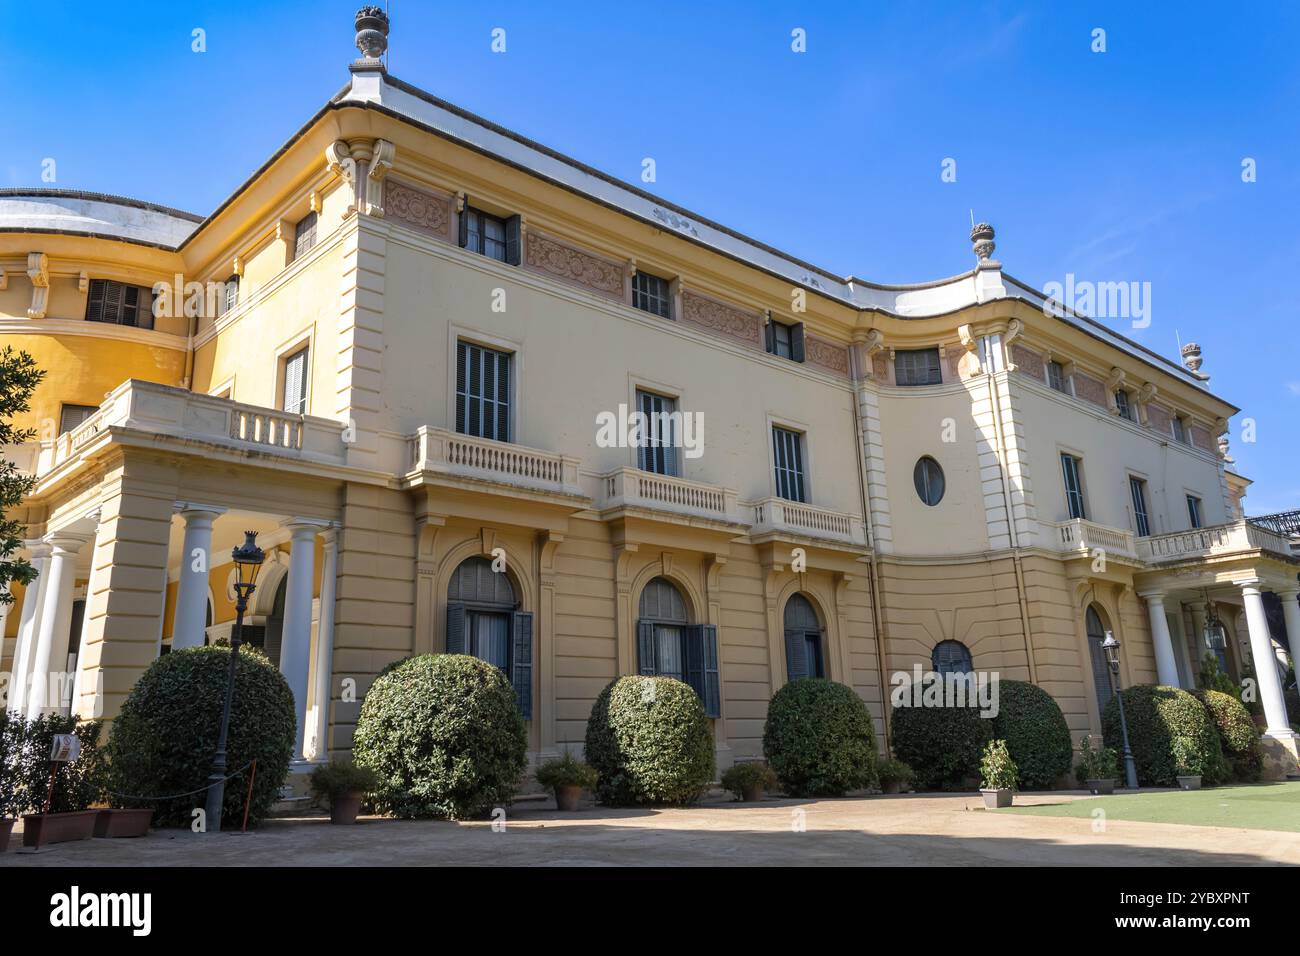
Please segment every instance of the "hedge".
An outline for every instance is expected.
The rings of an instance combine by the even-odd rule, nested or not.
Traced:
[[[1188,751],[1189,770],[1201,775],[1203,784],[1212,785],[1229,780],[1230,770],[1222,755],[1218,733],[1205,707],[1189,692],[1174,687],[1155,685],[1138,685],[1122,691],[1131,749],[1135,761],[1139,783],[1143,786],[1174,786],[1178,774],[1175,741],[1182,739]],[[1103,725],[1105,744],[1123,753],[1117,699],[1112,698],[1103,711]]]
[[[700,698],[691,687],[673,678],[631,675],[617,678],[602,690],[592,709],[586,732],[585,757],[598,774],[596,793],[599,802],[611,805],[662,804],[689,804],[699,799],[715,777],[714,745],[711,727]]]
[[[983,750],[988,741],[993,739],[992,720],[981,717],[977,706],[894,706],[892,722],[892,737],[895,756],[910,766],[915,773],[915,788],[925,790],[969,790],[971,781],[979,776]]]
[[[110,781],[115,806],[155,808],[154,826],[190,826],[194,809],[205,806],[204,786],[211,772],[227,684],[231,647],[222,644],[177,650],[156,659],[133,686],[111,728],[108,751],[111,759]],[[260,650],[244,645],[239,651],[227,749],[227,773],[239,774],[226,782],[222,812],[222,823],[242,823],[249,778],[248,765],[256,758],[257,767],[247,819],[254,825],[269,813],[288,775],[297,726],[293,695],[280,672]],[[147,797],[186,794],[158,801]]]
[[[25,813],[44,812],[48,799],[51,813],[86,809],[105,801],[108,781],[108,764],[100,740],[103,725],[100,720],[80,721],[75,717],[48,713],[32,720],[0,711],[0,817],[16,817]],[[79,756],[75,762],[59,763],[52,792],[50,787],[51,767],[50,755],[55,734],[76,734],[81,744]]]
[[[440,654],[410,657],[385,670],[371,685],[363,701],[353,741],[353,761],[376,772],[380,779],[371,801],[376,810],[407,818],[426,817],[465,819],[483,815],[512,798],[526,765],[527,734],[510,682],[499,668],[472,656]]]
[[[1004,740],[1019,773],[1019,785],[1022,790],[1049,789],[1060,777],[1070,774],[1073,754],[1072,741],[1068,725],[1058,704],[1046,691],[1034,684],[1017,680],[1001,679],[996,684],[998,696],[998,712],[992,721],[993,736]]]
[[[793,796],[841,796],[848,791],[870,787],[876,784],[876,748],[871,718],[861,698],[845,685],[818,678],[803,678],[787,683],[771,699],[764,728],[763,751],[769,766],[776,774],[787,793]]]
[[[1233,779],[1246,782],[1257,782],[1263,774],[1263,755],[1259,740],[1259,731],[1249,712],[1242,702],[1233,695],[1213,690],[1201,690],[1192,692],[1205,708],[1214,724],[1219,736],[1222,754],[1230,769]]]

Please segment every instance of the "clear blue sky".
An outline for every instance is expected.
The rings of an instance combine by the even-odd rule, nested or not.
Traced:
[[[393,0],[392,74],[619,177],[636,180],[647,155],[657,161],[656,193],[836,273],[885,282],[924,281],[970,268],[969,210],[997,227],[998,257],[1008,272],[1036,286],[1073,274],[1085,280],[1150,282],[1152,323],[1142,331],[1111,323],[1154,350],[1175,358],[1177,337],[1201,343],[1214,390],[1244,409],[1232,425],[1237,470],[1256,480],[1248,500],[1250,514],[1300,507],[1296,446],[1300,408],[1300,331],[1295,280],[1300,270],[1300,4],[981,3],[650,3],[424,2]],[[59,3],[0,0],[0,56],[7,95],[0,173],[3,185],[39,186],[42,159],[56,159],[57,186],[124,194],[207,214],[348,80],[356,2]],[[807,30],[807,53],[791,53],[790,31]],[[506,29],[506,54],[489,50],[494,27]],[[207,53],[191,52],[191,30],[206,30]],[[956,159],[957,182],[941,182],[943,159]],[[1242,442],[1244,417],[1256,419],[1257,442]],[[1092,53],[1092,30],[1106,30],[1106,53]],[[1241,182],[1245,157],[1257,162],[1257,182]]]

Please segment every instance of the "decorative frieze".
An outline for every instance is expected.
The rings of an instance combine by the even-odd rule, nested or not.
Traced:
[[[592,254],[534,230],[528,230],[525,239],[525,261],[529,267],[553,277],[580,285],[598,293],[620,300],[624,299],[627,265]]]
[[[384,186],[384,206],[387,217],[419,231],[427,233],[445,241],[451,242],[452,209],[450,196],[439,195],[415,187],[397,179],[388,178]]]
[[[1172,435],[1171,423],[1172,415],[1166,408],[1154,403],[1147,405],[1147,415],[1149,427],[1165,436]]]
[[[1193,424],[1188,431],[1189,438],[1192,445],[1199,449],[1209,451],[1215,446],[1211,435],[1208,429]]]
[[[848,349],[830,341],[808,334],[805,338],[805,358],[808,363],[844,377],[849,376],[849,356]]]
[[[1107,407],[1106,394],[1103,383],[1097,379],[1081,372],[1076,372],[1073,378],[1075,393],[1076,397],[1080,399],[1102,407]]]
[[[1020,372],[1041,382],[1046,381],[1045,364],[1041,355],[1026,347],[1016,344],[1011,347],[1012,361]]]
[[[878,351],[872,355],[872,376],[878,382],[887,383],[889,378],[888,358],[883,351]]]
[[[683,290],[682,295],[682,315],[686,322],[738,340],[755,347],[762,348],[763,338],[763,317],[760,313],[744,310],[696,293]]]

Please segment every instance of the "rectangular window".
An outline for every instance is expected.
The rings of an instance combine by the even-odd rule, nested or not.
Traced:
[[[1198,529],[1203,527],[1202,506],[1202,499],[1193,495],[1187,495],[1186,498],[1190,527],[1192,529]]]
[[[308,349],[305,347],[284,359],[282,408],[286,413],[302,415],[306,414],[307,385],[308,377]]]
[[[459,342],[457,350],[456,403],[456,430],[460,433],[505,442],[510,440],[511,354],[464,342]]]
[[[125,284],[109,280],[92,279],[88,291],[86,320],[131,326],[151,330],[154,326],[153,302],[154,296],[151,288]]]
[[[63,404],[61,409],[59,433],[63,434],[71,431],[84,422],[99,409],[95,406],[91,406],[67,404]]]
[[[239,275],[232,275],[227,279],[222,288],[221,305],[220,312],[223,314],[232,311],[236,306],[238,302]]]
[[[806,502],[806,486],[803,461],[802,435],[798,432],[774,426],[773,431],[775,471],[777,495],[784,499],[801,502]]]
[[[1061,457],[1068,514],[1071,519],[1087,519],[1081,479],[1081,459],[1068,453],[1062,453]]]
[[[1142,479],[1130,476],[1129,480],[1131,497],[1134,513],[1136,532],[1139,537],[1145,537],[1150,535],[1150,529],[1146,496],[1146,482]]]
[[[1135,421],[1134,415],[1128,392],[1121,389],[1115,391],[1114,395],[1117,412],[1121,418],[1130,421]]]
[[[1187,443],[1187,431],[1184,419],[1175,415],[1171,420],[1171,427],[1173,436],[1175,440],[1181,443]]]
[[[665,318],[672,319],[672,307],[669,281],[662,278],[639,270],[633,277],[632,286],[632,295],[634,307]]]
[[[1049,361],[1047,365],[1047,379],[1048,383],[1051,388],[1060,392],[1068,394],[1069,390],[1063,364],[1056,361]]]
[[[503,262],[507,261],[507,221],[474,208],[466,206],[463,215],[465,238],[464,247],[479,254]]]
[[[900,350],[895,353],[895,381],[898,386],[918,386],[938,384],[942,381],[939,352],[937,348],[913,350]]]
[[[679,462],[678,449],[679,441],[675,399],[639,390],[636,393],[637,408],[645,418],[645,430],[638,451],[638,467],[644,471],[673,476],[679,476]]]
[[[784,323],[770,319],[765,326],[765,345],[767,353],[801,363],[805,360],[804,327],[802,323]]]
[[[294,249],[293,259],[297,259],[307,252],[315,245],[317,236],[317,224],[318,218],[317,213],[313,211],[304,216],[295,226]]]

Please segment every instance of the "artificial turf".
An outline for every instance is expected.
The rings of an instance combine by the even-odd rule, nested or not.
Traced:
[[[1127,793],[1034,806],[1013,807],[995,812],[1040,816],[1055,816],[1089,818],[1099,808],[1105,811],[1106,819],[1113,820],[1300,832],[1300,782],[1280,782],[1222,787],[1192,791],[1160,791]]]

